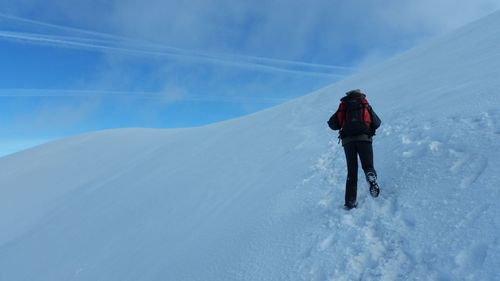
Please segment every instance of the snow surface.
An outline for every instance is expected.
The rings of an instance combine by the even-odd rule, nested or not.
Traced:
[[[173,130],[127,129],[92,133],[54,142],[0,159],[0,280],[90,280],[94,281],[187,280],[500,280],[500,86],[500,16],[499,12],[336,84],[280,106],[242,118],[199,128]],[[327,128],[326,121],[336,108],[343,93],[351,88],[362,88],[383,122],[374,142],[375,162],[381,188],[381,197],[372,199],[364,182],[359,183],[359,207],[349,212],[342,210],[346,169],[342,147],[337,144],[336,134]]]

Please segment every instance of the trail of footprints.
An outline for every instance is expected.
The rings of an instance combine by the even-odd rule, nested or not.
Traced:
[[[368,196],[367,185],[363,182],[359,182],[359,207],[349,212],[343,210],[342,206],[344,193],[345,169],[342,147],[331,144],[331,149],[320,158],[315,167],[318,177],[323,178],[323,186],[329,187],[321,191],[325,194],[317,203],[317,207],[323,218],[323,226],[315,235],[313,246],[306,250],[301,268],[303,280],[353,280],[376,279],[386,276],[399,276],[408,262],[406,255],[402,249],[404,240],[400,235],[409,226],[399,213],[396,205],[392,198],[379,197],[375,200]]]
[[[320,181],[319,186],[323,196],[317,203],[318,212],[322,215],[323,225],[314,236],[313,245],[307,249],[299,266],[302,273],[301,280],[398,280],[408,278],[415,269],[415,260],[420,258],[411,252],[406,242],[410,238],[415,226],[413,215],[407,212],[398,201],[398,189],[401,182],[390,183],[380,182],[382,190],[381,197],[374,199],[368,196],[367,187],[363,181],[358,182],[358,193],[359,207],[349,212],[342,209],[345,180],[345,166],[342,148],[333,140],[327,152],[319,158],[314,168],[314,174],[309,182],[315,178]],[[400,142],[395,152],[400,154],[400,160],[396,165],[403,173],[416,173],[408,168],[408,160],[424,157],[441,157],[450,162],[448,172],[456,178],[458,188],[464,189],[473,184],[488,166],[487,160],[484,156],[460,149],[460,142],[454,143],[458,137],[451,132],[434,132],[430,122],[419,127],[406,126],[408,123],[384,126],[380,136],[382,142],[390,138],[397,138]],[[450,118],[448,122],[458,124],[471,132],[487,129],[491,133],[488,137],[499,140],[500,127],[489,113],[482,113],[478,116],[472,117]],[[469,257],[465,254],[456,261],[465,265],[470,264]],[[484,253],[484,247],[476,245],[474,249],[477,257]],[[428,172],[432,175],[432,167],[428,167]]]

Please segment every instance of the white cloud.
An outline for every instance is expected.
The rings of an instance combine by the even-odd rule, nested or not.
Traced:
[[[500,9],[500,2],[495,0],[462,1],[446,0],[432,1],[434,0],[422,0],[418,1],[388,1],[387,6],[383,6],[375,10],[376,13],[383,23],[392,28],[410,31],[420,29],[432,34],[438,34],[452,30],[493,12],[494,11]]]

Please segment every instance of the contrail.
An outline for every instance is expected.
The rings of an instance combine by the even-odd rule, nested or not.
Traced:
[[[53,24],[24,18],[10,15],[0,12],[0,16],[7,19],[16,21],[23,22],[35,25],[47,27],[61,30],[74,32],[81,33],[93,36],[100,37],[117,40],[122,40],[126,41],[131,39],[125,37],[98,32],[82,29]]]
[[[34,98],[61,97],[72,97],[95,98],[115,98],[119,97],[123,98],[140,99],[167,99],[170,97],[162,92],[129,91],[89,90],[61,89],[48,89],[42,88],[38,89],[32,88],[27,89],[17,88],[15,89],[0,89],[0,97],[12,97],[21,98],[25,97]],[[284,98],[247,97],[238,97],[206,95],[207,96],[183,96],[176,100],[171,101],[174,102],[190,102],[194,101],[199,102],[239,102],[270,103],[281,103],[290,99]]]
[[[159,57],[181,58],[196,62],[206,62],[216,64],[242,67],[247,68],[255,68],[268,71],[304,75],[309,76],[332,77],[343,77],[346,75],[327,72],[308,70],[284,68],[278,66],[247,61],[230,60],[213,56],[203,55],[199,55],[161,51],[155,51],[140,49],[136,49],[103,44],[99,44],[93,39],[79,38],[75,41],[74,37],[59,36],[55,36],[40,34],[0,31],[0,38],[15,40],[19,40],[51,45],[84,49],[92,49],[106,51],[112,51],[140,55]],[[106,41],[100,41],[106,43]]]
[[[276,71],[296,74],[329,77],[344,77],[345,74],[332,73],[332,71],[353,71],[353,68],[342,66],[336,66],[262,57],[225,54],[216,54],[172,47],[150,42],[131,39],[126,37],[58,25],[4,14],[0,12],[0,17],[8,19],[70,32],[83,34],[87,36],[91,36],[94,38],[88,38],[73,36],[61,36],[46,34],[36,34],[21,32],[15,32],[4,30],[0,32],[0,37],[5,39],[16,40],[22,40],[38,44],[49,44],[57,46],[66,47],[90,49],[105,51],[117,51],[139,55],[156,56],[162,56],[174,58],[185,58],[196,61],[230,65],[244,67],[257,67],[264,70]]]

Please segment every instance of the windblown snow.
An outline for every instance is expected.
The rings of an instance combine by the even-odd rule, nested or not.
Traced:
[[[10,281],[99,280],[107,281],[168,280],[176,281],[267,280],[500,280],[500,272],[500,52],[500,16],[499,12],[324,89],[274,108],[242,118],[199,128],[174,130],[126,129],[97,132],[58,141],[0,159],[0,280]],[[326,121],[336,108],[343,93],[354,88],[362,88],[383,122],[374,141],[375,165],[379,175],[381,197],[369,198],[367,184],[358,182],[359,208],[347,212],[342,209],[346,171],[343,150],[337,142],[336,133],[328,129]]]

